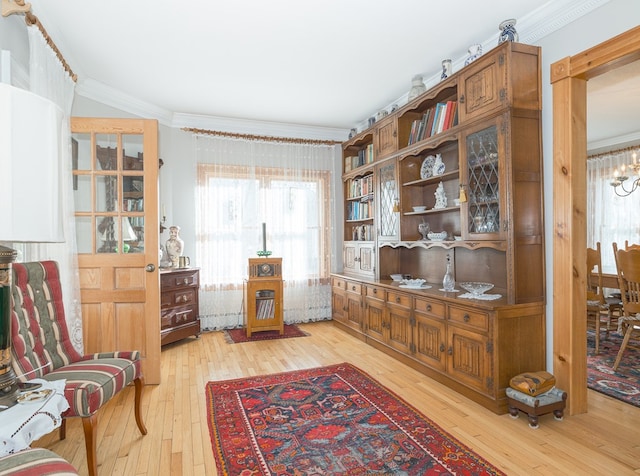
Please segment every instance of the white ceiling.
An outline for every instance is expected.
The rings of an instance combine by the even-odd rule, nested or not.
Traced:
[[[404,103],[413,75],[422,74],[428,85],[439,81],[441,59],[452,58],[455,72],[462,66],[470,44],[481,43],[485,52],[497,44],[499,22],[516,17],[520,41],[531,43],[587,12],[578,0],[484,0],[451,0],[445,3],[420,0],[373,1],[369,0],[197,0],[186,2],[163,0],[112,0],[106,1],[70,0],[31,0],[33,13],[37,15],[78,77],[77,93],[144,117],[156,117],[167,125],[197,127],[212,118],[229,124],[264,123],[297,124],[343,140],[349,128],[362,125],[368,117],[396,102]],[[606,86],[598,86],[599,97],[608,97]],[[602,107],[594,101],[589,108]],[[627,89],[623,79],[619,86]]]

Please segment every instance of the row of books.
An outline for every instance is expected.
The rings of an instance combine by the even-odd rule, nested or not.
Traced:
[[[350,179],[347,181],[348,197],[349,199],[365,196],[374,193],[373,175],[369,175],[361,178],[354,179]]]
[[[374,229],[372,224],[364,224],[362,225],[357,225],[352,227],[352,237],[353,241],[374,241]]]
[[[374,161],[374,153],[373,144],[369,144],[363,149],[359,150],[357,156],[351,156],[345,157],[344,162],[344,171],[348,172],[361,166],[375,162]]]
[[[458,105],[457,101],[447,101],[438,103],[426,111],[421,119],[413,120],[408,143],[410,145],[445,131],[458,124]]]
[[[270,319],[274,317],[274,313],[275,299],[259,299],[256,303],[256,319]]]
[[[123,211],[144,211],[144,206],[143,199],[141,198],[139,199],[124,199],[123,202]]]
[[[353,221],[356,220],[362,220],[369,219],[373,218],[374,207],[373,206],[373,201],[356,201],[352,202],[348,202],[347,207],[347,220]]]

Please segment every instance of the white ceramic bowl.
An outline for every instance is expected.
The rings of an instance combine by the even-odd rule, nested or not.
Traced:
[[[418,278],[416,279],[404,279],[402,280],[402,284],[413,287],[419,287],[423,285],[426,281],[425,279]]]
[[[459,282],[459,286],[474,295],[481,295],[495,286],[491,283],[481,282]]]
[[[403,274],[391,274],[390,276],[393,281],[398,281],[398,282],[403,280]]]
[[[426,235],[430,240],[437,241],[441,241],[446,239],[448,235],[446,231],[442,231],[440,232],[430,232]]]
[[[426,211],[427,206],[413,206],[412,208],[414,212],[419,212]]]

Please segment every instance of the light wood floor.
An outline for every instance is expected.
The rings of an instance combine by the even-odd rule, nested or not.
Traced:
[[[640,473],[640,410],[589,390],[589,412],[557,421],[550,415],[541,416],[539,430],[529,429],[525,414],[514,420],[508,415],[498,416],[334,327],[330,321],[300,326],[312,335],[308,337],[230,345],[225,342],[222,332],[211,332],[164,347],[162,353],[162,385],[145,387],[144,412],[148,434],[144,437],[138,432],[133,415],[133,388],[127,388],[99,413],[98,452],[99,475],[216,475],[206,416],[205,382],[315,367],[347,361],[361,368],[416,407],[448,432],[508,474],[573,475],[578,474],[619,475]],[[33,445],[47,447],[69,460],[83,476],[87,474],[82,423],[76,418],[68,421],[66,440],[60,441],[56,431]]]

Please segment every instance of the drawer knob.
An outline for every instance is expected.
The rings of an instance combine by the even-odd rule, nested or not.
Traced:
[[[377,294],[377,290],[375,287],[373,290],[374,295],[375,294]]]
[[[440,349],[439,347],[440,352],[444,352],[445,350],[445,346],[442,342],[440,345]]]
[[[183,284],[189,284],[189,282],[188,278],[184,278],[183,280]]]
[[[401,301],[400,297],[396,297],[396,303],[400,303]]]
[[[463,318],[464,322],[469,322],[470,318],[471,317],[467,314],[464,314]]]
[[[429,303],[426,308],[428,312],[429,310],[429,313],[432,309],[432,307]]]
[[[352,286],[352,291],[355,291],[356,290],[356,286]]]
[[[452,347],[450,346],[448,349],[448,355],[452,355],[453,351]]]

